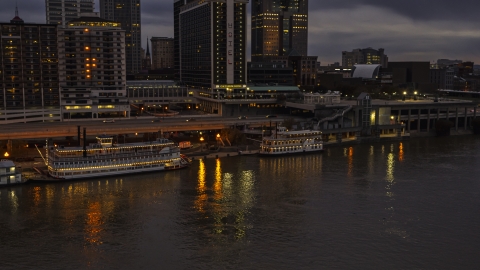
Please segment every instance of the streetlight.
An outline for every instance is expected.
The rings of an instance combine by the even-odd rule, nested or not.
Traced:
[[[203,145],[204,139],[202,135],[199,140],[200,140],[201,148],[202,149],[203,149]]]
[[[405,101],[405,97],[407,93],[405,90],[403,93],[402,101]]]

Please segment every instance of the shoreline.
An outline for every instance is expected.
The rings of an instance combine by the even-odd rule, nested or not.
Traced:
[[[400,137],[394,136],[385,136],[377,138],[373,137],[368,137],[348,139],[344,139],[340,142],[332,140],[330,141],[324,142],[324,150],[329,148],[348,147],[363,144],[373,144],[389,142],[407,141],[418,138],[437,137],[434,133],[431,133],[420,136],[417,134],[412,135],[413,134],[404,135]],[[259,149],[250,149],[252,150],[229,151],[207,152],[201,152],[183,153],[192,159],[192,161],[198,160],[226,158],[240,156],[255,156],[259,153]],[[43,162],[38,160],[40,157],[34,157],[35,161],[21,162],[15,162],[18,168],[27,169],[29,172],[22,172],[22,180],[26,177],[31,179],[26,179],[25,182],[0,185],[0,188],[9,187],[33,183],[43,182],[40,174],[32,173],[33,167],[43,167],[41,166],[34,166]],[[455,131],[448,136],[461,136],[474,135],[472,131],[461,132]],[[56,181],[45,181],[45,183],[51,183]],[[63,182],[62,180],[57,182]]]

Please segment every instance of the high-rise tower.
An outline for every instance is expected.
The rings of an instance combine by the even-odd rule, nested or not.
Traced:
[[[253,0],[252,5],[251,41],[252,61],[261,61],[267,58],[286,55],[290,51],[295,50],[297,55],[307,56],[308,34],[308,0]]]
[[[100,0],[100,14],[102,18],[120,23],[122,29],[126,31],[125,38],[126,46],[127,74],[137,74],[140,70],[142,65],[141,58],[141,23],[140,0]]]
[[[188,85],[203,88],[215,88],[215,85],[244,84],[246,80],[246,10],[247,0],[198,0],[194,1],[178,0],[174,3],[183,2],[182,6],[177,10],[175,15],[177,19],[175,23],[178,27],[175,32],[179,51],[175,51],[178,58],[180,80]]]
[[[46,20],[47,24],[56,24],[60,26],[65,27],[67,22],[74,19],[80,17],[80,13],[92,13],[94,10],[94,0],[45,0],[46,6]]]
[[[205,106],[217,106],[222,99],[242,97],[246,98],[246,21],[246,5],[249,0],[174,0],[175,66],[178,80],[191,87],[199,89],[199,99],[204,99],[210,101],[217,99],[217,104],[205,104]]]
[[[58,68],[57,29],[58,25],[26,23],[20,18],[16,7],[14,18],[8,23],[0,23],[0,124],[5,124],[22,122],[53,121],[60,121],[60,117]]]

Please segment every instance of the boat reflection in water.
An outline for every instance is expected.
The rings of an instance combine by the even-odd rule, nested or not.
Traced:
[[[37,183],[0,189],[0,250],[3,260],[0,268],[11,269],[159,269],[212,269],[295,269],[336,268],[345,269],[368,268],[403,269],[422,268],[469,269],[478,264],[479,242],[473,237],[479,223],[478,206],[480,145],[478,137],[418,139],[405,142],[381,143],[326,148],[324,154],[290,155],[267,158],[255,156],[238,156],[219,159],[194,160],[189,169],[80,182]]]

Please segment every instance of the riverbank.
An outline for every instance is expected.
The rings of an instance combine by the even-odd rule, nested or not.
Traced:
[[[340,141],[333,140],[324,142],[324,149],[343,147],[347,147],[365,144],[373,144],[391,142],[405,141],[418,138],[435,137],[435,133],[421,133],[417,134],[405,134],[399,137],[399,136],[391,134],[387,135],[383,135],[377,138],[373,137],[360,137],[344,138]],[[182,153],[187,155],[193,160],[226,158],[238,156],[248,156],[257,155],[259,152],[259,146],[247,145],[249,146],[229,147],[222,147],[214,151],[210,151],[202,150],[200,146],[194,147],[188,150],[182,150]],[[41,157],[34,156],[38,154],[37,150],[25,148],[20,158],[27,158],[34,161],[25,161],[15,162],[18,169],[22,171],[22,178],[26,180],[21,184],[25,184],[32,181],[51,180],[48,176],[38,173],[33,167],[41,168],[45,171],[47,170]],[[472,135],[472,132],[468,130],[464,131],[452,131],[451,136],[457,136]],[[7,187],[5,185],[0,187]]]

